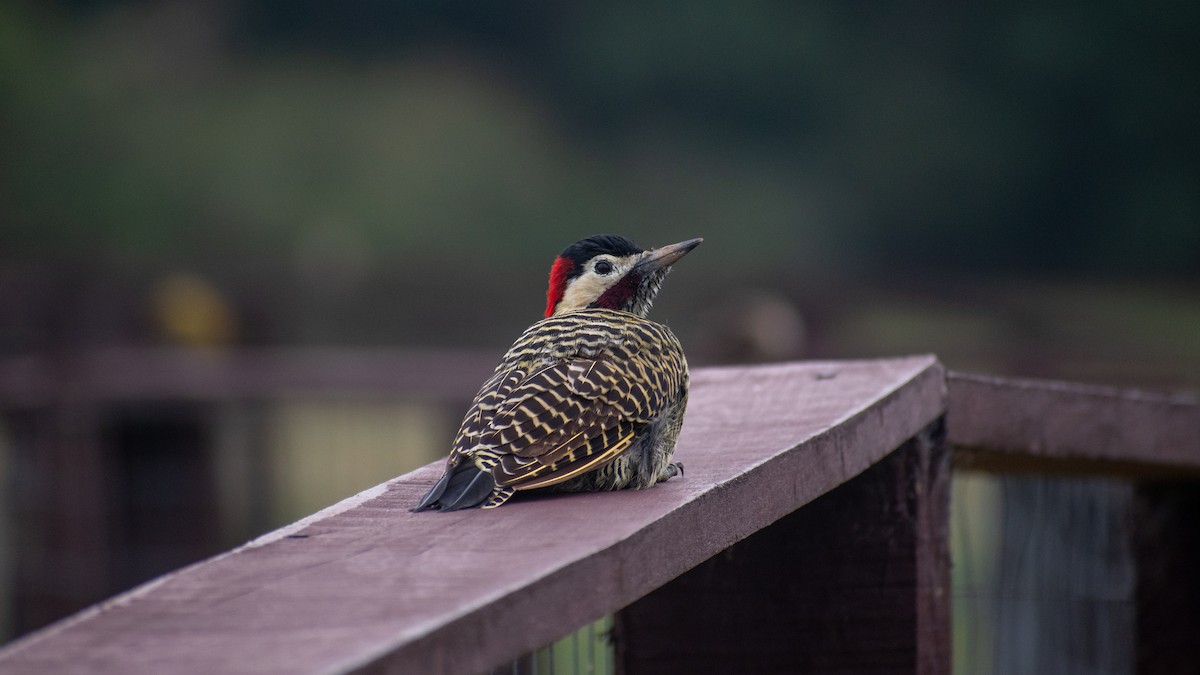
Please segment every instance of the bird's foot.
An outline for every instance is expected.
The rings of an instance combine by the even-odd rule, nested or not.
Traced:
[[[682,462],[674,462],[667,465],[658,476],[657,482],[664,482],[677,475],[681,477],[684,475],[684,466]]]

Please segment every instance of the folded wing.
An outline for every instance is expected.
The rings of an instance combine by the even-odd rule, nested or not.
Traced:
[[[489,465],[497,486],[521,490],[552,486],[608,464],[631,445],[639,430],[662,412],[671,392],[649,380],[648,370],[636,359],[626,360],[619,366],[605,359],[571,359],[527,371],[518,369],[497,373],[482,389],[461,428],[454,450],[464,456],[476,455]]]

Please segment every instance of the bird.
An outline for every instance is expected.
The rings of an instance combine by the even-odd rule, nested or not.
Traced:
[[[551,265],[544,318],[534,323],[515,341],[472,402],[455,437],[442,475],[412,511],[451,511],[475,507],[489,509],[501,506],[519,491],[547,489],[568,492],[644,489],[683,473],[682,463],[671,461],[688,402],[689,369],[680,341],[667,326],[646,318],[671,266],[704,241],[698,238],[646,250],[624,236],[606,234],[586,237],[566,247]]]

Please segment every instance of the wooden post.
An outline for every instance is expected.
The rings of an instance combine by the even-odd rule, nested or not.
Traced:
[[[1169,675],[1177,673],[1195,673],[1200,663],[1200,510],[1200,483],[1193,481],[1146,482],[1136,488],[1134,496],[1134,553],[1137,569],[1135,652],[1136,672]]]
[[[809,672],[948,673],[950,666],[948,514],[950,473],[940,420],[867,471],[803,508],[729,548],[621,611],[615,621],[618,673],[721,672],[790,673]]]

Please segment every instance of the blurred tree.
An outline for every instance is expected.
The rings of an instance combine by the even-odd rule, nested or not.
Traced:
[[[7,2],[0,14],[0,227],[6,260],[86,260],[102,277],[117,268],[139,285],[187,268],[215,281],[245,304],[273,308],[274,319],[247,324],[244,339],[328,341],[338,336],[394,342],[422,333],[406,321],[372,325],[386,288],[404,303],[388,312],[429,317],[425,334],[436,332],[440,303],[407,290],[436,280],[446,294],[472,285],[444,271],[464,262],[496,283],[488,318],[515,316],[557,247],[587,233],[618,229],[651,244],[703,234],[721,251],[697,269],[759,284],[768,270],[858,278],[934,277],[939,274],[1042,274],[1197,279],[1200,262],[1200,90],[1194,83],[1200,10],[1187,2],[1042,4],[1018,0],[986,8],[894,3],[671,3],[431,2],[230,0],[200,4],[168,0]],[[336,302],[290,303],[271,299],[295,287]]]

